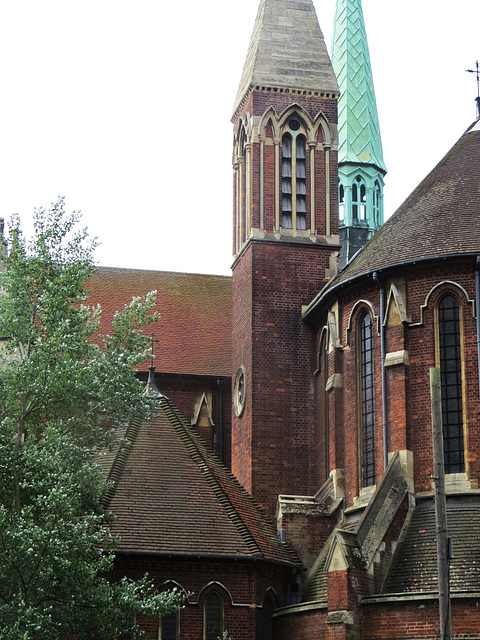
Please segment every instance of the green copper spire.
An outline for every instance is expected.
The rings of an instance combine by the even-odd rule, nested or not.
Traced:
[[[377,110],[368,46],[362,9],[361,0],[337,0],[335,21],[334,38],[332,50],[332,61],[339,85],[341,94],[338,105],[339,113],[338,121],[339,131],[339,162],[356,162],[374,164],[385,172]]]
[[[341,244],[340,263],[341,267],[360,249],[383,222],[383,178],[386,172],[384,163],[373,81],[361,0],[337,0],[332,55],[332,63],[340,88],[338,108],[339,149],[338,153],[339,171],[339,207]]]

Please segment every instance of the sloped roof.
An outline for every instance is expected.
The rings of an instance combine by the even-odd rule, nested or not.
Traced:
[[[339,285],[372,272],[400,264],[464,254],[480,254],[480,120],[464,134],[447,154],[395,212],[374,235],[349,265],[326,285],[307,310],[307,317],[318,301]]]
[[[129,444],[119,452],[110,470],[109,478],[112,483],[107,506],[119,519],[111,526],[113,534],[121,536],[120,551],[129,552],[203,556],[209,555],[245,558],[261,558],[287,563],[297,560],[288,547],[280,542],[272,525],[252,498],[209,449],[199,435],[190,427],[170,400],[163,397],[150,422],[133,422],[125,435]]]
[[[435,507],[434,498],[419,500],[413,515],[406,535],[398,550],[386,589],[386,593],[395,593],[433,591],[438,591],[437,572]],[[453,557],[450,563],[450,587],[453,592],[478,591],[480,583],[480,540],[477,534],[480,527],[480,495],[447,498],[447,528],[453,542]]]
[[[332,64],[337,77],[340,90],[340,97],[338,103],[339,142],[338,157],[339,164],[346,162],[372,164],[385,172],[379,124],[368,45],[362,9],[361,0],[337,0],[332,55]]]
[[[109,333],[114,312],[120,310],[136,296],[142,296],[152,290],[157,290],[156,309],[161,317],[159,322],[151,325],[147,329],[149,335],[153,335],[156,341],[154,348],[156,368],[158,372],[200,375],[231,376],[232,285],[231,277],[104,267],[100,267],[87,284],[90,291],[89,304],[100,303],[103,308],[101,333]],[[147,363],[139,369],[147,371]]]
[[[313,91],[332,93],[338,96],[338,87],[315,11],[312,0],[260,0],[259,7],[234,107],[235,113],[251,86],[257,85],[263,87]]]

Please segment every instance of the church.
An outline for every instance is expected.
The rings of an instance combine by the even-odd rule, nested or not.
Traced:
[[[387,222],[383,223],[384,163],[361,0],[338,0],[331,60],[311,0],[261,0],[233,110],[233,244],[232,277],[101,268],[91,282],[91,300],[102,303],[105,320],[133,296],[155,289],[161,321],[155,330],[157,367],[138,372],[159,404],[151,423],[132,423],[125,433],[129,445],[104,461],[111,488],[106,503],[119,518],[112,528],[121,538],[114,577],[139,577],[147,571],[159,590],[175,587],[186,596],[178,614],[143,624],[152,640],[216,640],[225,633],[232,640],[428,639],[440,637],[438,594],[430,368],[440,368],[447,526],[452,545],[448,560],[452,637],[480,638],[480,491],[479,351],[480,337],[480,121],[465,124],[465,133]]]

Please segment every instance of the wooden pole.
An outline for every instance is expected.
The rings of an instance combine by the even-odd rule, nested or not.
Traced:
[[[430,383],[433,445],[433,459],[435,491],[436,533],[439,600],[440,635],[441,640],[451,640],[450,596],[449,589],[449,567],[445,485],[442,417],[441,384],[440,368],[430,368]]]

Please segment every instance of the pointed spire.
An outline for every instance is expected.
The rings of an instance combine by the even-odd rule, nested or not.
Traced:
[[[332,55],[332,63],[338,79],[341,93],[338,103],[338,121],[339,143],[338,157],[339,177],[339,226],[341,250],[339,256],[339,268],[343,268],[358,252],[383,222],[383,180],[386,170],[384,163],[372,74],[364,21],[361,0],[337,0]]]
[[[384,163],[372,73],[361,0],[337,0],[332,55],[332,62],[338,81],[341,93],[338,105],[339,146],[338,163],[348,162],[373,164],[386,173],[386,168]]]
[[[318,92],[338,96],[338,87],[315,11],[312,0],[260,0],[259,7],[234,107],[234,114],[252,86],[280,90],[285,89]]]

